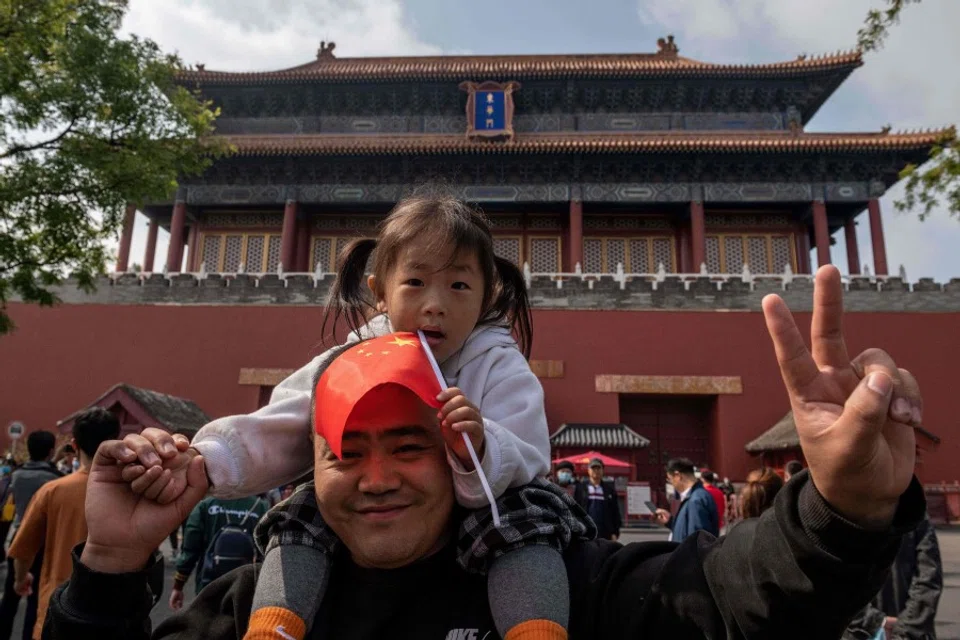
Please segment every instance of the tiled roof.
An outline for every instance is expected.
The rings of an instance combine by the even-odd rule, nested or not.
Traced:
[[[773,426],[757,438],[750,442],[745,447],[746,451],[753,454],[771,451],[795,448],[800,447],[799,438],[794,421],[792,411],[790,411]]]
[[[190,400],[127,384],[121,383],[113,386],[88,406],[97,406],[99,402],[118,390],[122,391],[141,407],[146,413],[160,424],[164,426],[172,433],[194,434],[211,419],[197,404]],[[80,410],[57,422],[60,427],[77,417],[84,410]]]
[[[604,447],[627,448],[641,448],[649,445],[649,440],[632,430],[624,424],[592,424],[572,423],[563,425],[550,437],[551,445],[555,447],[578,447],[599,448]]]
[[[792,411],[790,411],[773,426],[765,432],[745,446],[746,451],[752,454],[796,448],[800,447],[800,443],[794,420]],[[940,437],[924,428],[916,427],[917,432],[934,444],[939,444],[941,441]]]
[[[952,130],[943,130],[900,133],[807,133],[793,134],[789,132],[701,132],[573,134],[521,134],[511,141],[501,142],[469,139],[464,135],[395,134],[391,135],[241,135],[225,136],[241,155],[397,155],[460,154],[601,153],[735,153],[749,152],[774,153],[780,152],[803,153],[838,152],[914,151],[926,150]]]
[[[787,77],[797,74],[808,75],[813,72],[855,68],[862,64],[861,53],[854,51],[811,57],[801,56],[793,60],[775,63],[754,65],[705,63],[674,55],[650,54],[535,55],[391,57],[336,58],[332,56],[321,56],[315,61],[285,70],[255,72],[233,72],[198,69],[185,70],[179,74],[180,81],[207,84],[269,84],[287,82],[377,80],[483,80],[491,78],[507,78],[521,80],[525,78],[701,77],[708,78],[739,77]]]
[[[148,413],[159,422],[167,427],[171,432],[194,433],[211,420],[197,404],[190,400],[127,384],[120,386]]]

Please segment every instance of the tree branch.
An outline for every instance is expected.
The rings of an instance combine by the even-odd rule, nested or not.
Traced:
[[[64,137],[72,131],[76,123],[76,118],[73,118],[65,129],[59,134],[53,138],[47,140],[33,145],[15,145],[8,150],[0,154],[0,159],[5,159],[23,153],[27,153],[54,145],[61,141]]]

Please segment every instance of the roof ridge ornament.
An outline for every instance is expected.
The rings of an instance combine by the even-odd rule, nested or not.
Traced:
[[[659,38],[657,41],[658,50],[656,55],[663,57],[672,58],[678,57],[679,49],[674,40],[674,35],[670,34],[663,38]]]
[[[333,52],[336,46],[335,42],[332,41],[328,43],[325,41],[321,41],[320,46],[317,52],[317,60],[333,60],[335,57]]]

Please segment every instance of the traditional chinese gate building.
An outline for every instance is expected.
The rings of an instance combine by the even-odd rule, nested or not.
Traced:
[[[551,427],[566,423],[623,424],[650,443],[627,459],[643,459],[635,474],[659,487],[665,458],[684,454],[736,480],[758,463],[743,448],[788,410],[758,306],[764,292],[782,292],[795,310],[810,310],[810,271],[831,261],[831,235],[841,230],[848,256],[851,348],[890,344],[925,384],[929,420],[946,447],[925,459],[931,482],[954,478],[956,396],[937,380],[935,363],[945,349],[957,349],[958,285],[924,281],[911,285],[889,275],[878,199],[908,163],[922,162],[941,132],[812,133],[804,130],[811,117],[862,61],[858,52],[759,65],[714,64],[684,58],[670,37],[651,54],[360,58],[337,58],[332,44],[322,44],[315,61],[274,72],[225,72],[196,67],[179,78],[223,109],[216,128],[237,150],[199,177],[184,179],[173,201],[143,206],[150,223],[142,274],[128,274],[134,208],[123,230],[116,274],[89,297],[68,286],[60,293],[67,303],[52,311],[14,305],[20,333],[0,341],[0,358],[19,357],[29,372],[0,371],[12,414],[34,428],[49,425],[97,391],[121,379],[193,398],[211,415],[249,411],[267,399],[271,387],[318,350],[321,309],[339,248],[357,235],[369,235],[397,200],[428,182],[481,206],[492,220],[498,253],[528,267],[535,314],[534,368],[543,381]],[[89,365],[89,354],[72,340],[121,353],[85,372],[50,369],[47,361],[57,346]],[[55,380],[60,373],[74,377],[67,393],[38,404],[29,391],[37,380]],[[873,272],[862,277],[855,226],[870,224]],[[159,228],[171,232],[167,256],[154,256]]]

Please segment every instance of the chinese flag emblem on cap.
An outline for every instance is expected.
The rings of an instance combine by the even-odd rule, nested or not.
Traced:
[[[436,398],[442,390],[436,371],[421,341],[416,334],[398,332],[359,343],[336,357],[320,377],[315,388],[315,407],[314,422],[316,433],[324,438],[335,455],[341,458],[343,433],[355,408],[362,399],[376,403],[376,396],[383,396],[383,412],[391,411],[391,399],[396,397],[394,384],[405,387],[417,395],[425,404],[438,409],[443,405]]]

